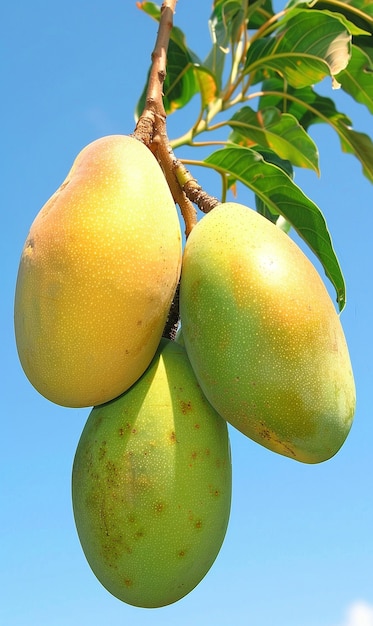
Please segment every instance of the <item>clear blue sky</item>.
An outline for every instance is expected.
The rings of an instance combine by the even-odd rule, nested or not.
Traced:
[[[72,514],[70,488],[71,467],[75,449],[89,410],[71,410],[53,405],[38,394],[27,381],[18,362],[13,335],[13,296],[20,251],[33,218],[64,178],[76,154],[90,141],[105,134],[133,132],[133,109],[143,87],[157,26],[136,8],[134,0],[66,0],[62,3],[20,0],[3,4],[1,24],[2,94],[0,101],[2,128],[1,214],[3,226],[0,317],[2,363],[1,390],[1,484],[0,625],[5,626],[113,626],[127,624],[134,626],[206,626],[373,626],[373,515],[372,480],[373,471],[372,370],[372,224],[373,186],[363,177],[360,165],[352,156],[341,154],[338,139],[323,125],[314,129],[313,135],[320,148],[322,178],[308,172],[297,172],[296,181],[325,212],[347,282],[349,300],[342,318],[356,377],[358,401],[355,423],[346,444],[335,458],[318,466],[303,465],[274,454],[231,430],[234,478],[232,514],[226,539],[217,561],[197,589],[180,602],[161,610],[134,609],[111,596],[97,581],[86,563],[77,537]],[[175,22],[187,32],[189,43],[202,57],[207,50],[210,2],[179,0]],[[355,128],[373,135],[373,118],[341,92],[330,92],[340,109],[353,117]],[[172,138],[187,129],[188,114],[182,112],[169,119],[169,133]],[[218,180],[197,171],[196,175],[211,194]],[[247,191],[238,198],[247,205],[253,202]],[[321,86],[324,94],[329,93],[330,83]]]

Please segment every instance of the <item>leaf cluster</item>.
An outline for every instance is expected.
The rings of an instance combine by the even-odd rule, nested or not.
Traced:
[[[182,146],[211,146],[213,152],[205,159],[193,163],[216,170],[222,178],[222,202],[229,188],[241,182],[255,193],[257,210],[286,231],[293,227],[321,262],[336,291],[339,310],[343,309],[346,300],[344,279],[324,216],[319,208],[294,182],[294,167],[308,168],[319,175],[319,156],[317,147],[308,132],[311,125],[318,123],[328,124],[338,134],[342,150],[353,154],[361,163],[364,175],[373,183],[373,142],[367,134],[354,130],[352,122],[343,112],[338,111],[333,100],[318,93],[314,85],[328,79],[332,89],[341,88],[357,102],[373,113],[373,3],[362,0],[290,0],[283,10],[275,13],[271,0],[215,0],[209,22],[212,44],[208,55],[202,60],[188,47],[185,35],[178,27],[173,27],[168,53],[167,76],[164,85],[164,106],[168,115],[184,107],[195,97],[199,98],[199,111],[191,128],[180,137],[170,142],[173,149]],[[139,7],[154,19],[160,20],[160,7],[151,2],[140,2]],[[138,114],[143,110],[146,86],[137,106]],[[220,142],[214,141],[217,132]],[[203,141],[196,139],[203,134]]]

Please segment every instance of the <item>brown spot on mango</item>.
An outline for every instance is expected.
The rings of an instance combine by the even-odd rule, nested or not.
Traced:
[[[192,410],[192,406],[191,401],[188,401],[180,400],[180,404],[181,410],[184,415],[191,411]]]
[[[204,399],[184,347],[163,339],[154,359],[140,380],[118,398],[92,410],[80,439],[73,464],[72,493],[74,516],[80,541],[89,564],[98,579],[113,595],[132,605],[149,608],[168,605],[185,596],[202,580],[216,558],[223,541],[229,518],[231,491],[231,470],[227,424]],[[194,411],[180,411],[180,401],[187,399]],[[105,440],[106,455],[103,462],[98,460],[98,451]],[[216,467],[217,459],[228,459],[225,466]],[[187,472],[189,462],[194,467]],[[125,436],[117,436],[123,429]]]

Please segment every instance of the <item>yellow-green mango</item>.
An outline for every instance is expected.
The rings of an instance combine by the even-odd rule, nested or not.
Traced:
[[[84,553],[96,577],[113,595],[125,602],[140,607],[159,607],[173,603],[189,593],[203,578],[216,558],[224,539],[229,517],[231,497],[231,468],[230,449],[226,422],[213,410],[200,390],[184,348],[174,342],[162,339],[160,347],[147,371],[126,393],[109,403],[93,409],[82,432],[74,460],[72,479],[72,497],[76,526]]]
[[[184,253],[180,293],[180,309],[183,337],[188,355],[202,389],[210,402],[221,416],[250,438],[273,451],[303,462],[314,463],[327,460],[337,452],[345,440],[352,424],[355,407],[355,387],[348,349],[338,314],[315,267],[291,238],[255,211],[235,203],[226,203],[215,208],[194,227],[187,241]]]
[[[28,378],[38,391],[51,401],[64,406],[79,407],[101,404],[121,394],[141,376],[155,354],[179,277],[181,261],[181,237],[179,221],[172,197],[159,164],[148,148],[134,138],[121,135],[113,135],[96,140],[84,148],[77,157],[66,179],[41,210],[33,222],[21,256],[15,296],[15,332],[20,361]]]

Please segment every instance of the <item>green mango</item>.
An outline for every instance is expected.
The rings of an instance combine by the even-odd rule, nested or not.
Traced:
[[[107,590],[126,603],[141,607],[159,607],[173,603],[189,593],[207,573],[219,552],[227,529],[231,498],[231,469],[230,448],[226,423],[213,409],[202,394],[183,347],[163,338],[159,349],[145,374],[122,396],[92,410],[82,433],[75,456],[72,475],[72,496],[75,521],[82,548],[94,573]]]
[[[189,236],[184,251],[180,292],[180,312],[183,338],[190,361],[203,391],[209,401],[221,416],[250,438],[273,451],[305,463],[315,463],[327,460],[339,450],[350,430],[355,410],[355,386],[348,349],[338,314],[321,278],[311,262],[291,238],[262,216],[243,205],[227,203],[219,206],[200,220]]]

